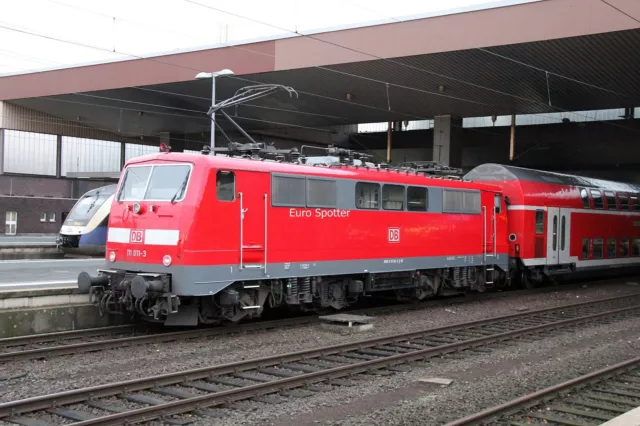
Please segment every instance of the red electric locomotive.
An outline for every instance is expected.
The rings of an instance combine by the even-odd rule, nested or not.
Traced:
[[[343,308],[362,297],[381,294],[420,299],[439,293],[444,287],[462,291],[504,285],[508,265],[507,214],[501,191],[496,186],[428,176],[408,169],[372,168],[347,159],[334,166],[302,164],[293,150],[293,161],[269,160],[255,156],[243,158],[165,152],[134,159],[126,164],[112,205],[106,249],[108,266],[95,277],[82,273],[78,283],[102,309],[111,312],[132,312],[173,325],[193,325],[260,316],[265,306],[292,306],[298,309]],[[249,152],[257,147],[250,143]]]
[[[500,186],[507,203],[509,254],[511,261],[510,269],[519,276],[526,287],[531,287],[556,275],[616,267],[634,267],[640,265],[640,186],[630,184],[496,164],[486,164],[477,167],[465,175],[465,179]]]

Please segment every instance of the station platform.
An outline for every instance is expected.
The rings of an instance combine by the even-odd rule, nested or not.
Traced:
[[[56,241],[56,235],[45,235],[4,236],[0,236],[0,260],[19,259],[56,259],[64,257],[64,253],[57,248]]]
[[[613,419],[601,424],[601,426],[640,426],[640,407],[638,407]]]
[[[65,331],[121,324],[125,323],[125,319],[108,315],[100,316],[97,308],[89,302],[89,295],[80,293],[76,286],[58,288],[37,288],[25,290],[3,290],[0,286],[0,338],[14,337],[42,333]]]
[[[64,260],[46,260],[0,261],[0,338],[14,337],[38,333],[54,332],[121,324],[123,319],[110,316],[100,316],[96,307],[89,303],[89,295],[80,293],[77,287],[77,275],[83,271],[92,272],[104,266],[104,259],[66,259]]]

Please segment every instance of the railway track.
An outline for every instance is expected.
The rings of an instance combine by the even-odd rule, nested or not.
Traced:
[[[640,356],[553,386],[457,420],[445,426],[498,425],[511,425],[534,424],[582,426],[599,425],[640,406]]]
[[[32,359],[46,359],[51,357],[150,344],[211,337],[236,333],[241,333],[311,324],[319,321],[317,316],[308,315],[276,320],[264,320],[234,325],[173,331],[161,330],[151,327],[137,327],[133,325],[127,325],[33,335],[4,339],[0,339],[0,362],[24,361]],[[363,315],[377,315],[464,303],[557,291],[559,287],[548,287],[530,290],[520,290],[449,297],[409,304],[396,304],[344,311],[352,314]],[[585,285],[612,283],[608,278],[583,283],[564,285],[561,290],[570,290]]]
[[[41,415],[52,416],[60,422],[71,420],[77,425],[107,425],[139,423],[161,418],[168,424],[186,424],[198,417],[220,416],[219,408],[238,400],[255,399],[265,402],[277,402],[283,398],[304,396],[329,389],[333,386],[348,386],[368,374],[387,375],[410,368],[403,364],[461,351],[487,351],[481,346],[514,344],[509,340],[538,338],[552,332],[590,323],[602,323],[640,315],[640,296],[625,296],[598,301],[568,305],[421,331],[382,337],[192,370],[184,371],[29,398],[0,404],[0,421],[24,425],[43,425],[56,423],[36,423]]]

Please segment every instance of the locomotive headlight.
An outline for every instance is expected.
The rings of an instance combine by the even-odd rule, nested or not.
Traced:
[[[133,206],[133,210],[134,214],[139,214],[141,210],[141,205],[139,203],[135,203]]]
[[[115,251],[111,251],[109,254],[109,259],[111,262],[115,262],[116,258],[116,253]]]
[[[168,267],[169,266],[171,265],[172,260],[171,256],[167,255],[165,255],[162,260],[163,264]]]

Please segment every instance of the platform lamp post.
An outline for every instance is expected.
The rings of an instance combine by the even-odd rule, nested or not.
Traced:
[[[211,105],[214,106],[216,97],[216,78],[220,76],[229,75],[234,75],[233,71],[229,69],[224,69],[219,71],[210,73],[202,72],[198,73],[195,78],[200,80],[207,79],[212,79],[212,98]],[[215,154],[215,112],[211,116],[211,132],[210,141],[211,149],[214,156]]]

